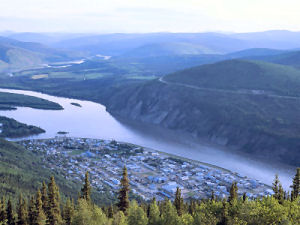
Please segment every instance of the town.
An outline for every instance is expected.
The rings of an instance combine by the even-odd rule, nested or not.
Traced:
[[[229,196],[229,190],[232,183],[237,182],[239,196],[245,194],[250,198],[255,198],[273,194],[272,189],[267,185],[259,181],[245,177],[237,173],[196,161],[186,159],[127,143],[118,142],[114,140],[104,140],[83,138],[55,137],[57,138],[37,140],[37,139],[20,141],[19,144],[23,145],[26,149],[37,154],[42,154],[45,165],[45,167],[60,171],[68,179],[82,181],[86,171],[89,171],[93,188],[97,191],[101,192],[108,191],[113,194],[118,191],[123,167],[127,166],[131,191],[140,196],[145,200],[149,200],[154,197],[159,200],[167,198],[173,199],[176,191],[177,187],[181,188],[184,199],[196,199],[209,198],[214,192],[214,196],[218,198],[224,198]]]

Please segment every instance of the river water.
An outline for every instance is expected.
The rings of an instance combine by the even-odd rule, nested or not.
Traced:
[[[261,181],[269,185],[272,183],[276,172],[286,189],[291,183],[291,179],[295,172],[293,168],[289,168],[284,166],[270,165],[259,161],[234,154],[217,147],[205,144],[200,144],[187,136],[171,131],[159,128],[151,129],[145,126],[140,127],[136,126],[131,126],[126,123],[120,122],[107,112],[105,106],[92,102],[53,96],[36,92],[19,90],[5,89],[0,88],[0,92],[6,92],[34,96],[58,103],[65,109],[63,110],[46,110],[34,109],[26,107],[18,107],[17,110],[9,111],[0,111],[0,115],[15,119],[26,124],[38,126],[46,130],[46,133],[30,137],[31,138],[51,138],[57,136],[57,132],[61,131],[68,132],[67,136],[106,139],[113,139],[143,146],[165,152],[215,165]],[[81,107],[72,105],[71,103],[79,103]]]

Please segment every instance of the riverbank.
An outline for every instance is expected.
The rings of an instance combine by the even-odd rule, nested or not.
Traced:
[[[112,139],[136,144],[154,149],[158,149],[163,152],[219,166],[255,179],[262,180],[267,184],[273,183],[274,175],[277,173],[283,184],[284,188],[288,189],[291,183],[290,178],[293,176],[294,170],[277,165],[273,165],[245,157],[234,154],[217,146],[207,145],[195,142],[191,137],[165,129],[158,128],[153,130],[145,126],[132,126],[118,120],[108,113],[103,105],[88,101],[58,97],[31,91],[13,90],[9,89],[6,91],[15,93],[29,95],[49,100],[60,104],[65,110],[44,110],[21,107],[14,111],[1,111],[0,115],[15,119],[23,123],[39,126],[46,130],[47,132],[32,138],[52,138],[56,136],[58,131],[64,131],[69,133],[68,136],[79,137],[98,138],[111,140]],[[79,103],[82,107],[77,107],[70,104],[73,102]],[[0,89],[1,92],[6,89]]]
[[[99,139],[61,137],[46,139],[27,140],[19,142],[26,149],[37,154],[41,154],[46,167],[61,171],[66,178],[72,180],[79,180],[83,178],[87,169],[92,177],[92,184],[97,191],[106,191],[110,189],[117,191],[119,187],[119,182],[124,164],[128,168],[128,172],[132,191],[146,200],[150,200],[154,197],[162,201],[166,197],[173,198],[178,186],[182,189],[183,196],[186,200],[190,198],[197,199],[208,198],[213,191],[216,197],[221,198],[229,197],[229,190],[232,182],[238,182],[239,194],[247,193],[247,197],[254,198],[269,195],[273,193],[270,187],[257,180],[251,179],[236,173],[196,161],[189,160],[160,152],[148,148],[144,148],[133,144]]]

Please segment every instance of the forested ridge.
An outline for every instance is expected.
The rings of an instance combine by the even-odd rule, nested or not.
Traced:
[[[168,225],[195,224],[216,225],[251,224],[255,225],[260,224],[300,224],[300,168],[298,168],[291,186],[291,193],[284,191],[277,176],[275,177],[273,185],[274,195],[264,197],[260,199],[248,199],[245,194],[241,197],[238,196],[238,188],[235,182],[232,185],[228,199],[216,199],[213,192],[210,199],[196,200],[185,202],[181,195],[181,190],[177,188],[175,199],[172,203],[169,199],[158,202],[154,199],[149,203],[144,202],[138,203],[134,200],[130,201],[129,198],[130,187],[126,167],[124,167],[120,187],[117,204],[100,207],[93,203],[91,195],[91,188],[88,171],[86,173],[84,183],[76,201],[73,199],[61,200],[59,189],[53,176],[47,186],[45,181],[35,195],[28,199],[19,196],[19,200],[14,206],[10,199],[6,199],[4,195],[0,202],[0,225],[40,225],[44,224],[51,225],[147,225]]]

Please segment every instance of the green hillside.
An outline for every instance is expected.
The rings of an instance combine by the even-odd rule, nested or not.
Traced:
[[[49,178],[53,175],[60,189],[63,199],[67,196],[69,197],[76,198],[82,186],[82,182],[78,181],[72,181],[68,180],[61,174],[59,170],[52,170],[44,167],[43,159],[38,152],[30,152],[19,145],[0,138],[0,196],[6,195],[6,199],[10,197],[13,201],[16,201],[21,193],[26,198],[32,195],[36,192],[37,188],[41,188],[42,183],[44,180],[47,184]],[[94,201],[101,205],[110,203],[115,200],[110,193],[100,193],[93,190],[92,194]]]
[[[147,82],[143,85],[135,85],[113,92],[106,102],[107,110],[116,116],[145,123],[158,125],[171,129],[187,132],[202,140],[223,145],[241,152],[260,158],[277,161],[291,165],[298,165],[300,156],[299,147],[300,149],[300,122],[299,118],[300,106],[300,98],[286,97],[280,97],[279,95],[299,96],[300,78],[299,72],[293,68],[264,63],[234,60],[193,68],[169,75],[163,78],[167,83],[158,80]],[[264,90],[260,94],[247,90]]]
[[[261,90],[271,94],[295,96],[300,96],[300,71],[291,67],[256,61],[234,60],[227,61],[224,61],[213,64],[196,67],[168,75],[164,77],[164,80],[171,82],[193,85],[200,87],[239,91],[246,90]]]
[[[37,188],[41,186],[42,181],[43,181],[53,174],[53,172],[43,167],[42,159],[35,154],[27,151],[20,146],[11,142],[0,139],[0,181],[0,192],[2,195],[13,196],[15,199],[21,192],[24,196],[28,196],[36,191]],[[60,185],[62,192],[67,195],[71,195],[76,196],[77,184],[70,182],[66,181],[63,177],[59,175],[59,171],[54,173],[57,181]]]
[[[283,54],[273,58],[271,61],[275,63],[286,65],[294,66],[295,67],[300,68],[300,51],[296,51],[298,52],[294,52]]]

